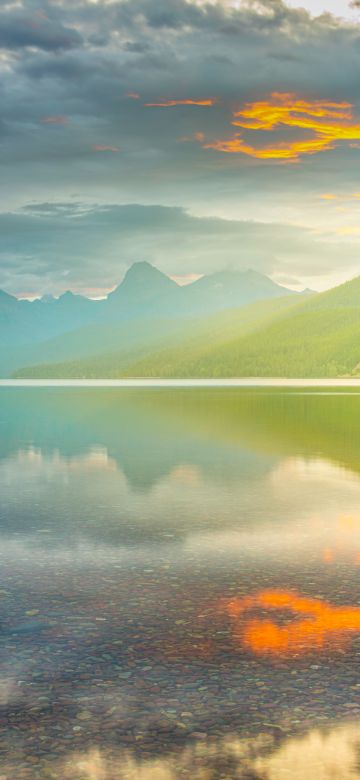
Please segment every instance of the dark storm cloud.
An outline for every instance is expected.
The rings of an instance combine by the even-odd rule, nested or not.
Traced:
[[[40,11],[26,12],[26,5],[22,11],[16,8],[12,11],[6,8],[0,9],[0,47],[13,50],[31,47],[52,51],[64,50],[79,47],[83,40],[78,31],[67,26],[59,21],[50,19],[46,14]]]
[[[0,287],[10,292],[60,293],[67,289],[84,292],[88,289],[112,287],[119,282],[129,265],[138,260],[148,260],[168,274],[207,273],[223,268],[246,270],[251,267],[260,271],[285,276],[294,275],[300,263],[303,272],[320,276],[327,273],[330,265],[338,262],[340,256],[344,257],[342,244],[330,235],[317,236],[307,229],[281,224],[273,224],[194,217],[182,209],[157,206],[125,205],[99,205],[91,206],[77,202],[31,204],[17,213],[0,213],[1,250],[0,257]],[[357,247],[350,244],[347,255],[350,270],[358,255]]]

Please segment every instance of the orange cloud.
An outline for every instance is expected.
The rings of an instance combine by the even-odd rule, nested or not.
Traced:
[[[232,598],[225,603],[225,610],[233,622],[233,637],[242,647],[258,656],[270,656],[282,658],[289,658],[333,650],[342,651],[348,647],[352,634],[360,633],[360,607],[337,607],[327,602],[309,598],[283,590],[268,590],[243,598]],[[269,611],[269,616],[257,617],[257,612]],[[276,621],[276,613],[281,620]]]
[[[204,148],[235,154],[244,154],[261,160],[281,160],[287,162],[295,162],[303,155],[334,149],[337,143],[343,141],[349,142],[360,139],[360,121],[354,121],[351,103],[323,100],[303,100],[290,93],[272,93],[269,100],[247,103],[243,109],[234,111],[231,124],[246,130],[268,132],[280,128],[289,127],[312,132],[311,138],[307,138],[278,142],[265,147],[258,147],[247,143],[239,133],[227,140],[219,139],[203,144]]]
[[[184,142],[196,141],[200,142],[204,142],[205,140],[205,134],[202,132],[196,132],[188,136],[184,136],[180,138],[179,137],[179,141]]]
[[[160,99],[159,102],[149,103],[144,104],[147,107],[165,107],[188,106],[203,106],[207,107],[212,106],[216,103],[216,98],[206,98],[202,99],[184,99],[180,100],[172,99]]]
[[[62,115],[49,115],[51,116],[46,116],[41,119],[42,124],[57,125],[65,125],[68,123],[68,119],[66,116]]]
[[[95,152],[111,152],[116,153],[120,151],[118,147],[106,145],[96,144],[92,145],[92,150]]]
[[[134,92],[127,92],[125,96],[128,98],[135,100],[139,100],[140,99],[140,95],[138,93]]]

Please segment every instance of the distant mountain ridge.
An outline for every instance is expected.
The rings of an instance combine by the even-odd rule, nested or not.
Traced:
[[[224,309],[190,319],[179,318],[177,327],[173,318],[159,322],[157,333],[149,327],[150,319],[144,332],[136,334],[132,331],[132,346],[127,340],[131,331],[129,324],[125,328],[128,337],[108,342],[87,356],[74,355],[72,360],[33,366],[23,370],[16,375],[27,377],[172,377],[280,377],[335,377],[360,375],[360,276],[327,292],[310,295],[287,295],[264,298],[233,309]],[[213,279],[202,283],[205,287],[214,283]]]
[[[265,276],[254,271],[238,272],[224,272],[202,277],[188,286],[181,286],[146,261],[132,264],[126,273],[123,280],[105,300],[92,300],[68,291],[58,298],[47,295],[34,301],[20,300],[0,290],[0,375],[5,376],[30,362],[47,362],[51,357],[49,353],[54,346],[53,359],[59,354],[65,358],[75,355],[70,344],[67,352],[68,333],[79,345],[78,356],[89,355],[95,350],[94,340],[102,351],[116,347],[123,348],[133,345],[134,338],[129,339],[121,325],[127,323],[132,334],[142,321],[152,324],[143,327],[145,345],[153,323],[162,320],[172,320],[166,328],[171,332],[175,320],[179,325],[190,318],[208,315],[223,310],[242,306],[256,301],[297,295],[292,291],[280,286]],[[120,328],[121,343],[114,345],[113,328]]]

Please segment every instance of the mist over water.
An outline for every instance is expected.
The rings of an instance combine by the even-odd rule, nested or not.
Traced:
[[[10,778],[93,780],[133,779],[266,780],[359,777],[360,693],[360,395],[328,395],[264,389],[212,388],[179,389],[0,388],[0,511],[1,749],[0,775]]]

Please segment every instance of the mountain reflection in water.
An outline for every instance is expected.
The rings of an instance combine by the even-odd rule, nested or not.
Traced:
[[[360,397],[235,390],[29,390],[0,390],[0,610],[1,652],[0,777],[23,779],[119,780],[174,780],[185,776],[199,780],[277,780],[348,779],[358,777],[360,613],[359,572],[360,544]]]

